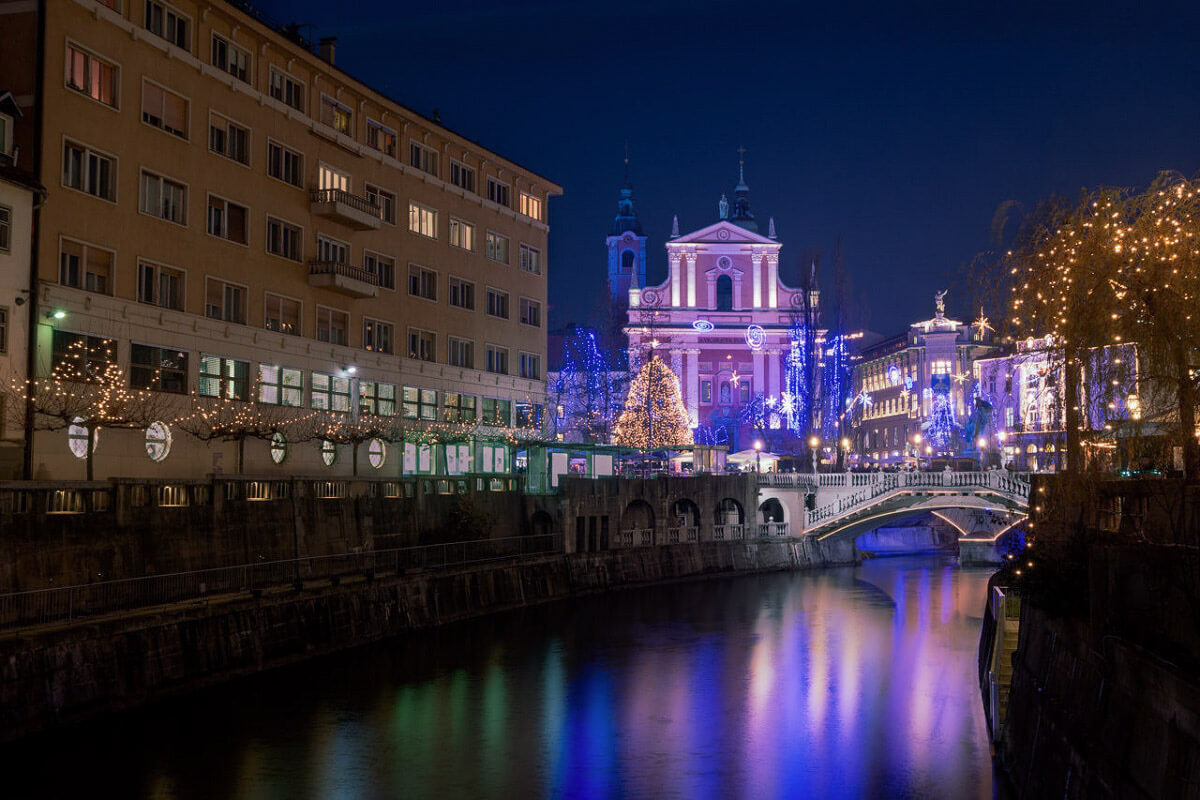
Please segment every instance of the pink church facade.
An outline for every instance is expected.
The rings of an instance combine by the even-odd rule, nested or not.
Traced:
[[[733,450],[749,448],[763,429],[780,430],[788,425],[781,412],[790,402],[785,371],[793,324],[806,314],[803,290],[788,286],[778,276],[782,244],[772,236],[761,236],[740,194],[734,217],[681,236],[676,234],[667,243],[668,278],[657,286],[629,288],[628,334],[630,365],[634,371],[652,352],[668,363],[679,378],[684,402],[699,439],[716,432],[718,443],[728,444]],[[746,420],[745,411],[761,394],[764,419],[758,427]],[[818,307],[816,290],[812,291],[811,308]]]

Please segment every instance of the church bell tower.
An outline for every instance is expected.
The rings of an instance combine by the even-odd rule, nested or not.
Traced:
[[[608,251],[608,284],[612,300],[621,300],[628,297],[630,287],[639,288],[645,287],[646,273],[646,237],[634,210],[633,190],[628,171],[628,157],[625,161],[625,178],[617,203],[618,211],[606,240]]]

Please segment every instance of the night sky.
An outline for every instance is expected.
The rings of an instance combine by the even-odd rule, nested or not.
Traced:
[[[313,24],[312,36],[338,36],[338,65],[423,115],[439,109],[444,125],[563,185],[566,193],[550,202],[550,326],[589,321],[606,275],[605,235],[613,217],[627,142],[637,210],[650,240],[650,283],[662,280],[672,214],[685,232],[717,221],[717,198],[736,184],[738,144],[746,146],[746,176],[753,210],[765,233],[768,215],[776,218],[785,277],[793,275],[805,253],[820,253],[823,276],[831,276],[835,241],[840,234],[857,323],[887,334],[932,314],[934,289],[949,287],[948,312],[973,319],[961,277],[964,264],[990,244],[993,213],[1008,200],[1027,208],[1050,194],[1075,195],[1085,184],[1145,185],[1162,168],[1193,174],[1200,165],[1200,12],[1195,5],[1087,4],[945,3],[797,3],[648,0],[626,3],[513,2],[401,3],[260,0],[259,8],[279,20]]]

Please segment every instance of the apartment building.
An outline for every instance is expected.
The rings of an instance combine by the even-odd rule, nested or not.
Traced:
[[[19,146],[30,155],[50,199],[40,212],[34,254],[38,268],[36,362],[45,375],[69,347],[121,363],[136,388],[188,396],[212,394],[258,403],[397,416],[428,424],[476,422],[484,433],[540,427],[545,400],[548,198],[562,192],[556,184],[399,104],[336,66],[335,43],[324,39],[318,48],[234,0],[60,0],[41,2],[0,1],[0,24],[16,34],[0,52],[0,73],[9,75],[21,112],[39,120]],[[138,431],[102,431],[96,451],[97,475],[203,474],[234,469],[233,446],[168,432],[166,452]],[[372,443],[367,473],[507,471],[513,454],[481,437],[455,444]],[[352,468],[346,445],[252,441],[245,450],[245,471],[347,474]],[[35,474],[59,478],[79,476],[79,430],[35,433]]]

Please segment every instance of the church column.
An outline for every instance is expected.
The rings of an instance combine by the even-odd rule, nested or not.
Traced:
[[[687,304],[689,308],[696,308],[696,253],[686,253],[685,257],[687,261]]]
[[[776,348],[767,350],[768,364],[768,394],[772,397],[779,397],[780,393],[780,356],[781,350]]]
[[[778,254],[767,254],[768,275],[767,273],[768,289],[768,307],[774,309],[778,307]]]
[[[682,389],[682,377],[683,355],[683,351],[679,349],[672,349],[670,352],[670,366],[675,375],[680,381]]]
[[[686,364],[683,378],[685,385],[685,402],[692,425],[697,425],[699,421],[699,378],[698,357],[700,350],[696,348],[686,350]]]
[[[764,368],[765,362],[765,353],[760,349],[752,351],[753,375],[753,379],[752,392],[756,394],[766,394],[766,373]]]
[[[751,257],[753,280],[753,308],[758,309],[762,307],[762,255],[758,253],[754,253]]]
[[[671,253],[670,258],[671,301],[672,307],[680,307],[680,262],[679,257],[676,253]]]

